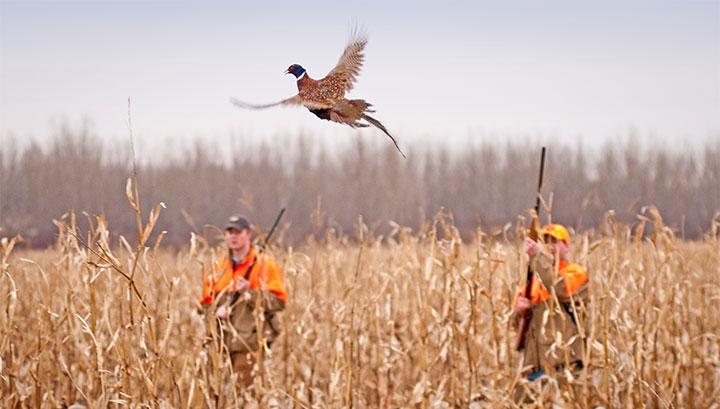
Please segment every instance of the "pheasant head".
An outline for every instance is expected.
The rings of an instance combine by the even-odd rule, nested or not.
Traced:
[[[293,64],[287,69],[285,73],[288,74],[292,74],[298,79],[304,75],[306,71],[303,67],[297,64]]]

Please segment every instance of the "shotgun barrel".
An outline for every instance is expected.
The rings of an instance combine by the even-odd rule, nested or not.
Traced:
[[[535,212],[532,218],[531,226],[528,236],[534,240],[538,240],[538,223],[543,182],[544,169],[546,148],[543,145],[541,152],[541,159],[540,164],[539,179],[536,197]],[[518,330],[516,348],[519,352],[525,348],[527,334],[532,317],[532,309],[527,309],[522,314]],[[529,299],[531,295],[532,282],[534,273],[531,262],[528,263],[525,285],[524,297]]]

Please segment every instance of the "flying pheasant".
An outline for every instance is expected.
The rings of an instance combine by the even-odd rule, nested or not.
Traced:
[[[323,78],[318,80],[310,78],[305,69],[297,64],[291,65],[285,73],[295,75],[297,82],[298,94],[282,101],[261,105],[251,104],[231,98],[231,102],[240,108],[255,109],[262,109],[282,105],[302,105],[319,118],[348,125],[353,128],[360,128],[372,125],[384,132],[391,139],[402,156],[405,157],[396,140],[388,131],[382,123],[368,114],[375,112],[367,101],[360,99],[345,99],[345,93],[351,90],[361,69],[364,59],[363,53],[367,40],[364,35],[354,31],[349,42],[335,67]]]

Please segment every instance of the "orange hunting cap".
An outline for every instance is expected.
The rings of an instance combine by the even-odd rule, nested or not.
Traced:
[[[557,224],[550,224],[543,227],[541,234],[543,237],[548,236],[554,237],[555,239],[564,241],[566,244],[570,244],[570,238],[569,234],[567,230],[563,225]]]

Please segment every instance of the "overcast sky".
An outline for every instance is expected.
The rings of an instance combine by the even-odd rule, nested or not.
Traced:
[[[535,138],[594,146],[635,129],[642,135],[679,146],[720,139],[720,9],[718,1],[639,1],[427,2],[319,2],[306,0],[253,3],[197,1],[113,2],[21,1],[0,3],[0,136],[47,138],[62,122],[77,126],[87,119],[98,135],[110,140],[127,140],[127,98],[131,97],[134,135],[147,150],[162,149],[171,140],[187,140],[197,137],[223,143],[232,135],[271,142],[300,130],[326,141],[341,138],[385,138],[375,131],[348,131],[344,126],[321,121],[302,108],[278,108],[263,112],[238,110],[228,103],[230,96],[257,103],[281,100],[297,93],[294,77],[281,74],[292,63],[302,64],[313,78],[321,78],[334,66],[346,43],[350,26],[358,21],[369,35],[365,66],[350,97],[366,99],[375,105],[376,115],[399,140],[401,145],[442,143],[460,146],[470,139]]]

